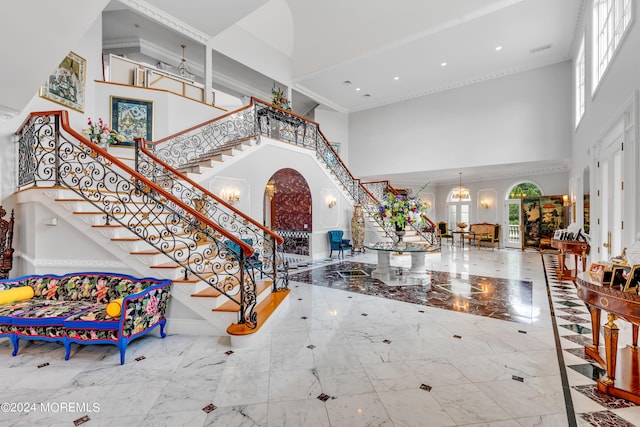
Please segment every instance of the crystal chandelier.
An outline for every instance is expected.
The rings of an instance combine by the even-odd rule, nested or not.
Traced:
[[[458,198],[460,202],[460,200],[469,198],[469,193],[470,195],[469,189],[462,186],[461,179],[462,172],[459,172],[459,186],[455,189],[453,191],[453,195],[452,193],[453,198]]]
[[[187,45],[183,44],[181,45],[182,51],[182,56],[181,61],[177,68],[178,68],[179,74],[182,77],[187,78],[191,78],[191,74],[190,69],[186,62],[185,56],[184,55],[184,51]]]

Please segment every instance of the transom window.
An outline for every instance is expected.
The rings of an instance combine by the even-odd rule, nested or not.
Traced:
[[[593,5],[593,76],[592,94],[595,91],[626,31],[630,25],[632,17],[632,0],[594,0]]]

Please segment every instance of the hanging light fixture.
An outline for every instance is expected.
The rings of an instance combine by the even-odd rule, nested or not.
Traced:
[[[182,51],[182,56],[181,61],[177,68],[178,68],[179,74],[182,77],[187,78],[191,78],[191,74],[190,69],[186,62],[185,56],[184,55],[184,51],[187,45],[183,44],[181,45]]]
[[[453,191],[453,198],[458,198],[460,202],[462,199],[466,199],[469,198],[469,189],[462,186],[461,179],[462,172],[459,172],[459,186],[455,189]]]

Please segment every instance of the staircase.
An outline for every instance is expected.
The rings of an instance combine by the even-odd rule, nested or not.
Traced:
[[[397,192],[386,180],[375,183],[362,183],[352,175],[321,131],[318,124],[305,118],[262,101],[252,98],[250,104],[236,111],[202,124],[182,133],[176,134],[150,144],[152,148],[149,152],[144,144],[139,145],[138,152],[139,158],[147,160],[141,164],[143,168],[159,163],[173,169],[175,173],[183,172],[195,181],[202,179],[200,175],[208,173],[217,162],[224,161],[245,144],[259,144],[261,136],[267,137],[315,152],[317,161],[333,178],[335,183],[353,203],[362,205],[366,217],[376,232],[384,239],[392,240],[398,238],[390,225],[375,217],[384,193]],[[405,240],[425,243],[440,246],[434,222],[425,217],[425,225],[410,224],[406,231]],[[157,175],[162,172],[154,171]]]
[[[288,293],[286,268],[276,250],[282,239],[214,196],[193,188],[188,191],[176,180],[169,188],[167,178],[156,173],[153,181],[131,168],[131,163],[140,165],[138,156],[122,155],[122,160],[85,139],[69,127],[66,112],[34,113],[19,131],[20,170],[19,183],[21,200],[41,201],[87,236],[101,245],[141,275],[166,277],[173,280],[172,296],[191,309],[214,327],[220,328],[220,318],[232,323],[225,332],[234,336],[249,336],[262,327],[273,311],[285,300]]]

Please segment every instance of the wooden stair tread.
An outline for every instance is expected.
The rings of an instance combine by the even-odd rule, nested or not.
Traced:
[[[257,326],[253,329],[243,324],[232,324],[227,329],[228,334],[237,336],[248,335],[258,332],[267,319],[272,315],[285,298],[289,295],[291,289],[288,289],[283,291],[273,292],[258,305],[255,310],[257,317]]]
[[[224,303],[218,307],[211,310],[217,312],[239,312],[240,307],[239,302],[240,294],[233,296],[233,300],[229,300]],[[268,280],[264,281],[257,281],[256,286],[256,291],[257,295],[261,294],[262,292],[266,290],[272,285],[272,281]]]
[[[222,293],[214,288],[210,286],[196,293],[192,294],[191,293],[191,297],[198,298],[214,298],[218,297],[223,294]]]

